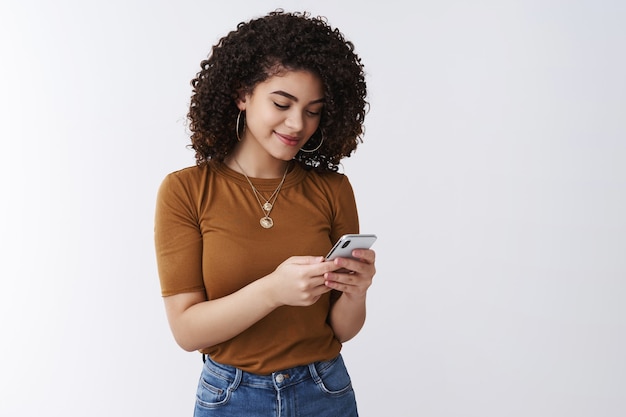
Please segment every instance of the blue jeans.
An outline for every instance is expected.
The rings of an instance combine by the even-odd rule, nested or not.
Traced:
[[[275,372],[270,375],[258,375],[246,372],[231,366],[220,364],[206,358],[198,385],[194,417],[208,417],[212,416],[229,417],[358,417],[355,396],[350,379],[341,355],[334,359]]]

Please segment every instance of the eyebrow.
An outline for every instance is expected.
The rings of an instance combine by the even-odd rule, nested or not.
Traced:
[[[274,91],[270,94],[277,94],[287,98],[293,101],[298,102],[298,98],[286,92],[281,90],[276,90],[278,91]],[[324,98],[319,98],[321,99],[314,100],[309,103],[309,104],[313,104],[320,103],[324,102]]]

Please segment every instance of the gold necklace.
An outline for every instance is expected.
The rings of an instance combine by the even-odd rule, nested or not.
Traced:
[[[269,215],[273,208],[277,198],[280,190],[286,178],[289,166],[289,163],[286,168],[281,181],[268,200],[258,191],[249,178],[241,166],[236,159],[233,159],[236,164],[239,168],[245,177],[251,187],[259,205],[264,214],[264,215],[260,220],[260,224],[263,228],[267,229],[272,228],[274,224],[273,219]],[[265,203],[261,203],[261,198],[265,200]]]

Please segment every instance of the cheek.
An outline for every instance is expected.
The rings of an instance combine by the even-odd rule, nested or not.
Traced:
[[[270,112],[255,111],[253,114],[248,117],[247,122],[247,126],[252,130],[259,130],[272,129],[275,123],[275,119]]]
[[[282,113],[269,110],[268,110],[257,113],[257,123],[262,127],[269,129],[273,129],[284,121],[284,117]]]
[[[311,119],[308,121],[307,122],[307,131],[309,134],[309,136],[313,135],[317,129],[319,125],[320,121],[319,118],[314,118],[316,119]]]

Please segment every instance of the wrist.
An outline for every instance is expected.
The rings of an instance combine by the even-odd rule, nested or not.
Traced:
[[[355,305],[365,304],[366,302],[366,293],[364,294],[352,294],[345,292],[343,292],[337,301],[343,300],[342,301],[342,303],[347,303]]]
[[[259,298],[265,302],[267,307],[273,310],[283,305],[280,300],[280,295],[279,290],[274,284],[275,280],[272,279],[272,273],[266,276],[259,279],[252,283],[258,287]]]

